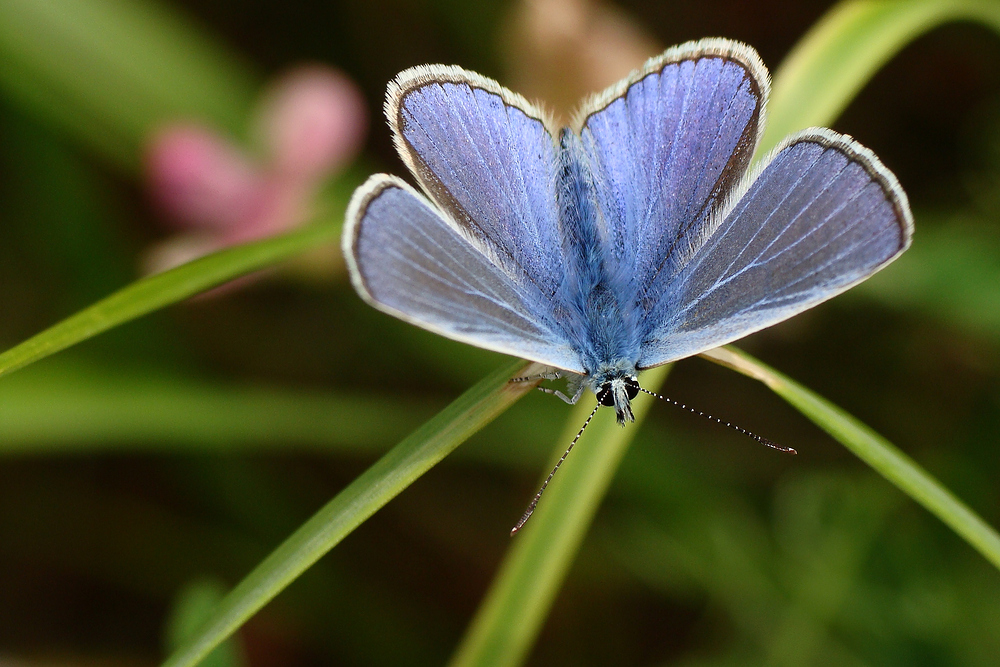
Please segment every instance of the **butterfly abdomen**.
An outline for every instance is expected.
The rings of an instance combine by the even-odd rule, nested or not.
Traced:
[[[605,243],[600,230],[600,214],[592,178],[583,159],[578,135],[569,130],[564,130],[561,139],[561,168],[559,194],[560,223],[562,227],[566,260],[566,272],[561,296],[571,317],[566,331],[581,354],[584,366],[591,375],[599,368],[614,366],[633,366],[638,354],[636,323],[628,315],[627,306],[610,273]]]

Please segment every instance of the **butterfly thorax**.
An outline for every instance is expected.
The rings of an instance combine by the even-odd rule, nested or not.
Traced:
[[[603,282],[598,283],[587,288],[583,286],[574,294],[575,318],[577,322],[575,344],[581,355],[582,365],[587,372],[584,382],[603,405],[614,406],[619,424],[634,421],[630,401],[639,391],[636,383],[638,346],[629,342],[635,340],[635,326],[626,315],[614,294]]]

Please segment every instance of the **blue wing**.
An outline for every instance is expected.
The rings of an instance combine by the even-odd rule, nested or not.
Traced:
[[[755,179],[749,179],[704,229],[690,251],[680,258],[683,266],[675,281],[650,310],[638,367],[647,368],[698,353],[732,341],[783,320],[840,293],[880,270],[908,247],[912,236],[912,220],[906,197],[895,178],[870,151],[847,137],[819,127],[788,137]]]
[[[562,280],[564,261],[556,192],[560,166],[558,149],[543,114],[520,96],[477,74],[454,67],[432,66],[407,69],[390,86],[385,110],[395,134],[396,148],[429,196],[477,247],[497,260],[504,271],[515,283],[534,286],[542,295],[553,296]]]
[[[579,373],[584,372],[579,358],[556,323],[555,295],[565,272],[556,192],[561,158],[544,116],[527,101],[483,76],[454,67],[428,66],[403,71],[390,86],[384,110],[394,131],[397,149],[431,201],[391,176],[375,176],[354,194],[348,213],[343,245],[356,289],[373,305],[404,320],[453,339]]]
[[[579,355],[556,332],[546,314],[550,306],[538,300],[537,291],[519,283],[506,274],[497,259],[484,254],[437,207],[398,178],[378,173],[355,192],[348,209],[342,246],[355,288],[372,306],[421,327],[460,341],[582,374]]]
[[[679,46],[650,61],[641,71],[583,105],[577,122],[603,223],[611,272],[618,277],[617,290],[640,306],[664,292],[680,268],[679,261],[725,195],[740,180],[757,145],[769,88],[768,74],[753,48],[724,39],[708,39]]]

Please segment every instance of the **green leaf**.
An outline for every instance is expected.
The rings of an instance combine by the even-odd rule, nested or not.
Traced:
[[[940,519],[995,566],[1000,569],[1000,534],[976,514],[907,455],[851,415],[785,376],[735,348],[725,347],[703,353],[702,356],[760,381],[828,433],[897,487]]]
[[[455,667],[519,665],[525,659],[532,646],[600,504],[621,462],[654,398],[641,393],[633,403],[637,423],[620,428],[615,421],[614,410],[598,410],[597,414],[550,485],[529,522],[517,536],[476,616],[450,664]],[[553,462],[562,454],[593,408],[592,400],[580,401],[568,422],[567,430],[557,442]],[[642,380],[644,387],[656,391],[667,376],[670,366],[664,366],[644,373]]]
[[[99,301],[40,333],[0,354],[0,377],[119,325],[175,303],[236,278],[274,265],[304,251],[336,240],[342,224],[339,218],[334,222],[314,224],[287,234],[222,250],[165,272],[141,279]]]
[[[193,667],[269,601],[368,518],[477,431],[535,386],[531,382],[509,383],[508,378],[537,373],[542,369],[536,365],[519,362],[507,365],[478,383],[377,461],[304,524],[259,565],[223,599],[212,618],[193,639],[183,645],[164,663],[164,667]]]
[[[1000,4],[994,0],[850,0],[836,5],[800,41],[776,71],[768,107],[767,128],[757,155],[764,155],[788,134],[807,127],[830,125],[883,65],[905,46],[924,33],[946,22],[961,20],[978,21],[1000,32]]]

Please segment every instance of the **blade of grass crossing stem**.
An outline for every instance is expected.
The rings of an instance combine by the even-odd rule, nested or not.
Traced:
[[[768,109],[767,128],[757,154],[764,155],[786,135],[809,126],[826,126],[832,123],[880,68],[900,50],[922,34],[946,22],[964,20],[980,22],[1000,32],[1000,3],[995,0],[852,0],[835,5],[797,44],[775,73]]]
[[[339,235],[341,223],[339,217],[336,222],[314,224],[287,234],[222,250],[167,271],[141,279],[133,283],[0,354],[0,377],[124,323],[183,300],[236,278],[277,264],[307,250],[335,240]]]
[[[897,487],[940,519],[1000,570],[1000,534],[908,456],[864,424],[835,405],[736,348],[726,347],[703,353],[704,357],[762,382]]]
[[[224,598],[211,619],[190,641],[180,648],[164,663],[163,667],[194,667],[204,657],[313,564],[368,518],[477,431],[487,424],[536,385],[530,382],[510,383],[508,378],[536,374],[542,370],[540,366],[519,361],[502,368],[478,383],[396,446],[358,477],[276,549]]]
[[[548,488],[532,518],[516,536],[499,572],[450,664],[454,667],[514,666],[522,663],[534,642],[620,462],[654,399],[641,393],[634,401],[636,423],[622,428],[617,425],[613,410],[600,410]],[[557,443],[557,457],[561,455],[593,408],[593,400],[581,400],[569,419],[566,430]],[[665,366],[644,373],[640,381],[644,387],[656,392],[665,379],[670,367]]]
[[[177,596],[167,621],[166,632],[167,647],[171,650],[183,644],[212,614],[225,595],[226,588],[222,583],[209,579],[201,579],[190,582],[183,587]],[[240,645],[231,638],[218,646],[200,662],[199,667],[245,667],[246,660]]]

